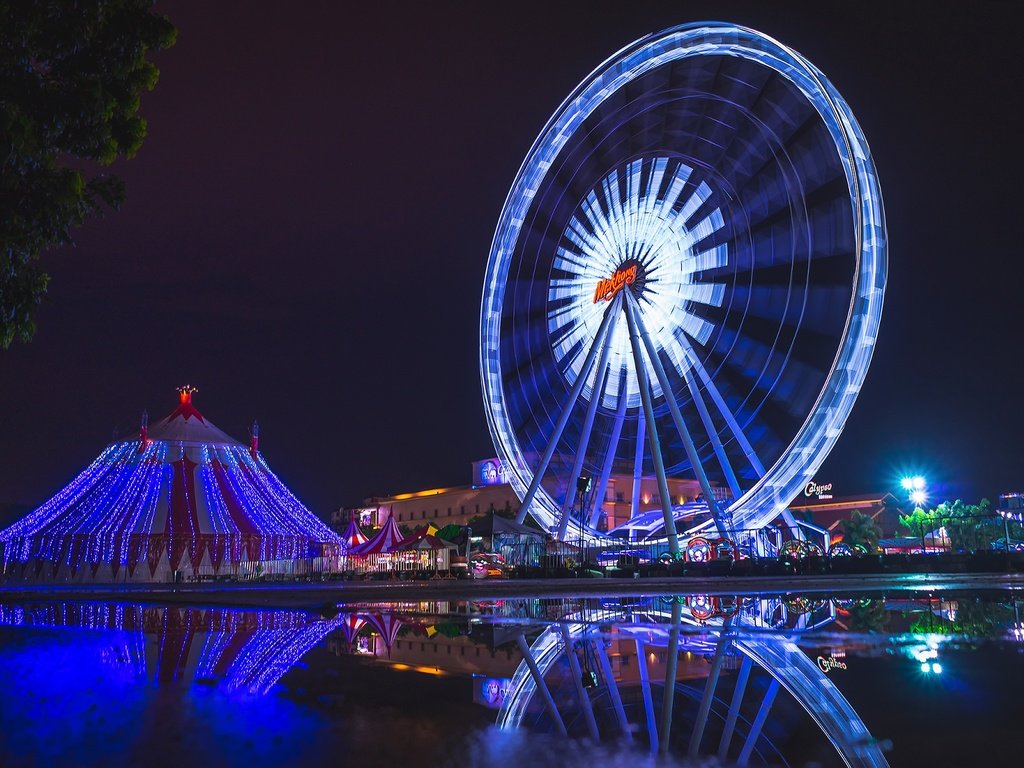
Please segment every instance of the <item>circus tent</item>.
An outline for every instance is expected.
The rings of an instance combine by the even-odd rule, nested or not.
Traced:
[[[349,554],[354,556],[365,557],[390,553],[396,550],[403,537],[393,517],[389,517],[381,529],[373,538],[361,545],[352,548]]]
[[[350,548],[366,543],[368,540],[367,536],[362,532],[354,518],[350,521],[345,531],[341,534],[341,538],[346,545]]]
[[[255,428],[250,446],[235,441],[202,416],[192,403],[193,387],[180,388],[180,404],[168,417],[149,429],[144,419],[139,435],[109,444],[96,460],[50,500],[24,518],[0,532],[6,574],[18,571],[27,579],[168,580],[175,571],[195,574],[199,569],[213,574],[238,572],[239,563],[278,563],[339,554],[343,541],[298,500],[272,472],[259,451]]]

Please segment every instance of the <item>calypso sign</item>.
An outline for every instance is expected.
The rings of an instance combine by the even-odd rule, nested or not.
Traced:
[[[638,265],[634,263],[628,267],[620,268],[609,278],[599,280],[594,294],[593,303],[597,303],[602,300],[609,301],[613,298],[627,285],[633,284],[637,280]]]
[[[833,669],[846,670],[847,666],[845,663],[833,657],[828,657],[818,656],[816,660],[817,664],[821,671],[827,673]]]
[[[831,492],[833,487],[832,483],[824,484],[818,484],[811,480],[805,487],[803,492],[806,497],[816,497],[820,500],[827,500],[833,498]]]

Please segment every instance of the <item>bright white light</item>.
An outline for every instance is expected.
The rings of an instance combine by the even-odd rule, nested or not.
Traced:
[[[931,666],[926,662],[925,662],[921,664],[921,670],[923,673],[927,673],[931,670]]]
[[[931,667],[933,673],[938,674],[942,674],[942,666],[938,663],[933,663]]]
[[[909,491],[913,488],[913,479],[908,477],[901,479],[901,485],[904,490]]]
[[[919,491],[924,489],[926,485],[925,479],[921,476],[915,476],[912,480],[912,486],[915,491]]]
[[[923,490],[914,490],[910,495],[910,500],[915,504],[923,504],[926,500],[927,496]]]
[[[595,299],[595,287],[627,264],[638,263],[641,283],[636,308],[655,345],[666,354],[680,376],[689,365],[686,349],[706,344],[715,327],[694,309],[699,305],[721,307],[726,287],[707,278],[728,264],[727,245],[703,245],[725,224],[721,211],[716,207],[695,223],[686,224],[713,194],[704,181],[692,189],[686,184],[693,170],[661,156],[647,162],[637,159],[611,171],[584,199],[568,225],[555,257],[549,289],[548,329],[554,341],[554,354],[570,383],[574,383],[603,318],[607,302]],[[633,361],[626,322],[613,324],[602,403],[609,408],[616,408],[622,371],[632,369]],[[636,375],[627,375],[626,387],[628,406],[639,408],[639,387]],[[661,396],[661,384],[648,363],[648,377],[655,398]],[[588,382],[583,389],[583,399],[591,399],[594,387]],[[597,371],[593,379],[600,387],[605,371]]]

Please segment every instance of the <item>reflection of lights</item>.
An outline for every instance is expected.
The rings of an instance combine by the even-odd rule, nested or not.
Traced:
[[[389,668],[400,671],[413,671],[436,676],[443,676],[447,673],[437,667],[419,666],[410,665],[402,663],[391,663]]]

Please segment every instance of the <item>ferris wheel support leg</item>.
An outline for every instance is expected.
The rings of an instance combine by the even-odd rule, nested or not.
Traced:
[[[725,403],[724,399],[704,367],[700,362],[684,337],[680,337],[680,343],[684,352],[685,361],[695,371],[706,388],[709,395],[723,417],[758,477],[762,477],[767,472],[749,441],[743,432],[734,416]]]
[[[682,606],[678,601],[673,601],[670,635],[667,651],[666,668],[663,697],[659,730],[659,752],[663,755],[668,754],[670,732],[673,715],[673,711],[678,662],[681,614]]]
[[[624,420],[627,402],[626,377],[622,376],[620,380],[620,389],[615,421],[610,436],[605,461],[594,498],[594,504],[589,517],[588,523],[592,528],[597,525],[616,453],[616,448],[620,439]],[[642,443],[641,445],[641,458],[642,456]]]
[[[711,441],[716,456],[722,469],[734,500],[738,500],[742,494],[736,475],[729,461],[723,445],[709,413],[707,406],[690,370],[685,369],[684,379],[692,395],[703,425]]]
[[[710,671],[708,676],[689,744],[688,756],[692,761],[697,758],[716,690],[721,670],[726,653],[731,642],[731,638],[728,633],[731,619],[727,619],[723,624]]]
[[[683,442],[685,450],[705,497],[706,502],[713,516],[719,535],[724,538],[730,538],[729,526],[715,500],[709,481],[701,463],[691,436],[684,422],[677,403],[671,395],[672,390],[666,373],[657,352],[644,326],[634,311],[634,300],[631,294],[626,293],[626,308],[627,322],[630,327],[631,344],[635,334],[639,333],[662,389],[676,428]],[[667,531],[670,527],[674,534],[674,522],[671,526],[666,522]],[[662,474],[664,473],[663,462],[659,454],[658,462],[662,464]],[[663,494],[667,491],[667,487],[661,490]],[[653,416],[649,415],[649,420],[653,420]]]
[[[640,503],[641,485],[643,474],[643,469],[645,430],[646,421],[645,421],[642,409],[638,415],[638,417],[635,458],[634,464],[633,485],[630,512],[630,519],[636,518],[640,511]]]
[[[658,734],[655,721],[654,708],[652,697],[644,641],[640,638],[634,638],[641,690],[651,752],[656,753],[659,748]]]
[[[626,316],[629,332],[629,338],[645,419],[647,423],[648,437],[658,485],[666,534],[669,545],[669,551],[674,555],[678,555],[680,551],[662,454],[656,426],[650,388],[642,353],[637,336],[637,329],[628,301],[626,305]]]
[[[745,690],[752,666],[752,662],[749,656],[744,655],[730,705],[724,730],[719,744],[718,758],[721,763],[725,764]]]
[[[749,758],[764,726],[770,710],[780,686],[779,680],[772,678],[754,721],[747,736],[736,764],[743,766],[748,765]]]
[[[581,667],[574,646],[573,640],[564,622],[560,627],[566,657],[568,661],[578,700],[585,719],[590,737],[596,742],[600,739],[598,727],[593,710],[593,704],[583,684]],[[585,658],[588,651],[586,645],[588,641],[584,635],[582,643],[582,648]]]
[[[536,494],[556,448],[558,442],[571,414],[572,408],[579,397],[592,368],[598,351],[604,344],[607,337],[610,323],[619,305],[618,299],[605,311],[605,315],[588,352],[572,390],[552,433],[551,437],[526,493],[523,498],[521,507],[516,517],[517,524],[523,523]]]
[[[590,439],[598,404],[603,396],[607,378],[606,374],[607,362],[611,345],[611,336],[614,331],[617,313],[613,313],[613,319],[607,333],[595,370],[592,396],[588,407],[575,458],[572,471],[569,478],[569,488],[573,487],[573,483],[580,475]],[[569,522],[573,496],[571,493],[566,493],[566,497],[562,506],[557,539],[564,540]],[[584,510],[580,509],[579,513],[582,520]]]
[[[555,723],[558,731],[563,736],[567,735],[567,730],[559,711],[530,647],[522,633],[516,636],[517,645],[527,665],[536,687],[541,693],[546,708],[550,716]]]
[[[607,651],[602,640],[598,639],[594,643],[598,658],[613,706],[623,740],[632,741],[632,734],[628,720],[625,713],[622,700]]]

